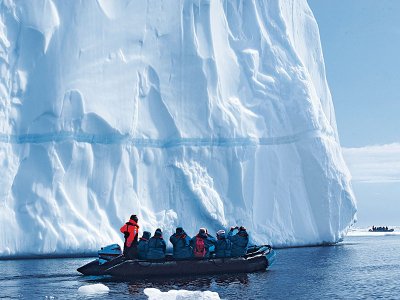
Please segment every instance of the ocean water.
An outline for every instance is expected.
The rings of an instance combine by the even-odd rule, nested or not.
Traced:
[[[87,258],[14,260],[0,261],[0,298],[11,299],[147,299],[143,292],[145,288],[152,287],[165,291],[172,289],[180,289],[217,292],[222,299],[387,299],[400,299],[400,236],[364,236],[360,237],[348,237],[341,243],[334,246],[295,248],[277,250],[277,261],[268,271],[249,274],[225,275],[151,281],[119,281],[80,275],[75,269],[91,260]],[[101,283],[107,286],[110,290],[107,294],[85,295],[78,292],[80,286]]]

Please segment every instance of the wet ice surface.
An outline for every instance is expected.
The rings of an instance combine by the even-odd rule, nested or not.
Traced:
[[[205,276],[194,278],[159,280],[155,281],[143,280],[129,282],[86,276],[81,276],[74,270],[91,259],[56,259],[0,261],[0,267],[2,271],[0,277],[0,298],[5,297],[9,298],[64,299],[90,298],[103,299],[147,299],[143,291],[147,288],[156,288],[164,292],[171,290],[208,291],[217,292],[222,299],[264,299],[268,296],[272,299],[294,299],[349,298],[353,299],[362,298],[396,298],[400,293],[399,281],[400,283],[400,236],[376,236],[374,237],[351,237],[336,246],[322,247],[297,248],[278,250],[276,263],[269,271],[249,274],[235,275]],[[78,289],[82,286],[101,283],[111,289],[107,294],[85,295],[78,293]]]

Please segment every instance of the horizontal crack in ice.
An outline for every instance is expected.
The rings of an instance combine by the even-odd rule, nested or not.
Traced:
[[[146,148],[171,148],[184,146],[205,147],[226,147],[272,145],[288,144],[297,142],[303,139],[311,138],[324,137],[332,138],[331,134],[318,130],[311,130],[292,135],[273,137],[260,138],[246,137],[224,138],[225,137],[191,138],[162,139],[136,138],[127,134],[126,135],[120,134],[95,134],[85,133],[63,132],[43,134],[28,134],[14,135],[0,134],[0,142],[14,144],[37,144],[53,142],[72,141],[94,144],[129,144],[137,147]]]

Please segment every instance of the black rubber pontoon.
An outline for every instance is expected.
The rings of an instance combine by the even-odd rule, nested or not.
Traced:
[[[78,271],[85,275],[109,275],[120,278],[139,278],[160,277],[194,275],[216,274],[227,273],[245,273],[266,270],[273,262],[275,258],[275,253],[270,246],[257,246],[249,248],[245,257],[229,258],[214,258],[204,259],[174,260],[170,257],[164,260],[157,261],[141,260],[126,260],[122,255],[104,264],[100,265],[97,259],[79,268]]]

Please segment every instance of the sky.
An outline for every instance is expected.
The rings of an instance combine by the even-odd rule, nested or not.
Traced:
[[[308,0],[319,27],[327,74],[328,83],[332,94],[339,134],[344,156],[352,176],[352,183],[358,206],[358,227],[389,225],[400,225],[400,27],[400,0]]]

